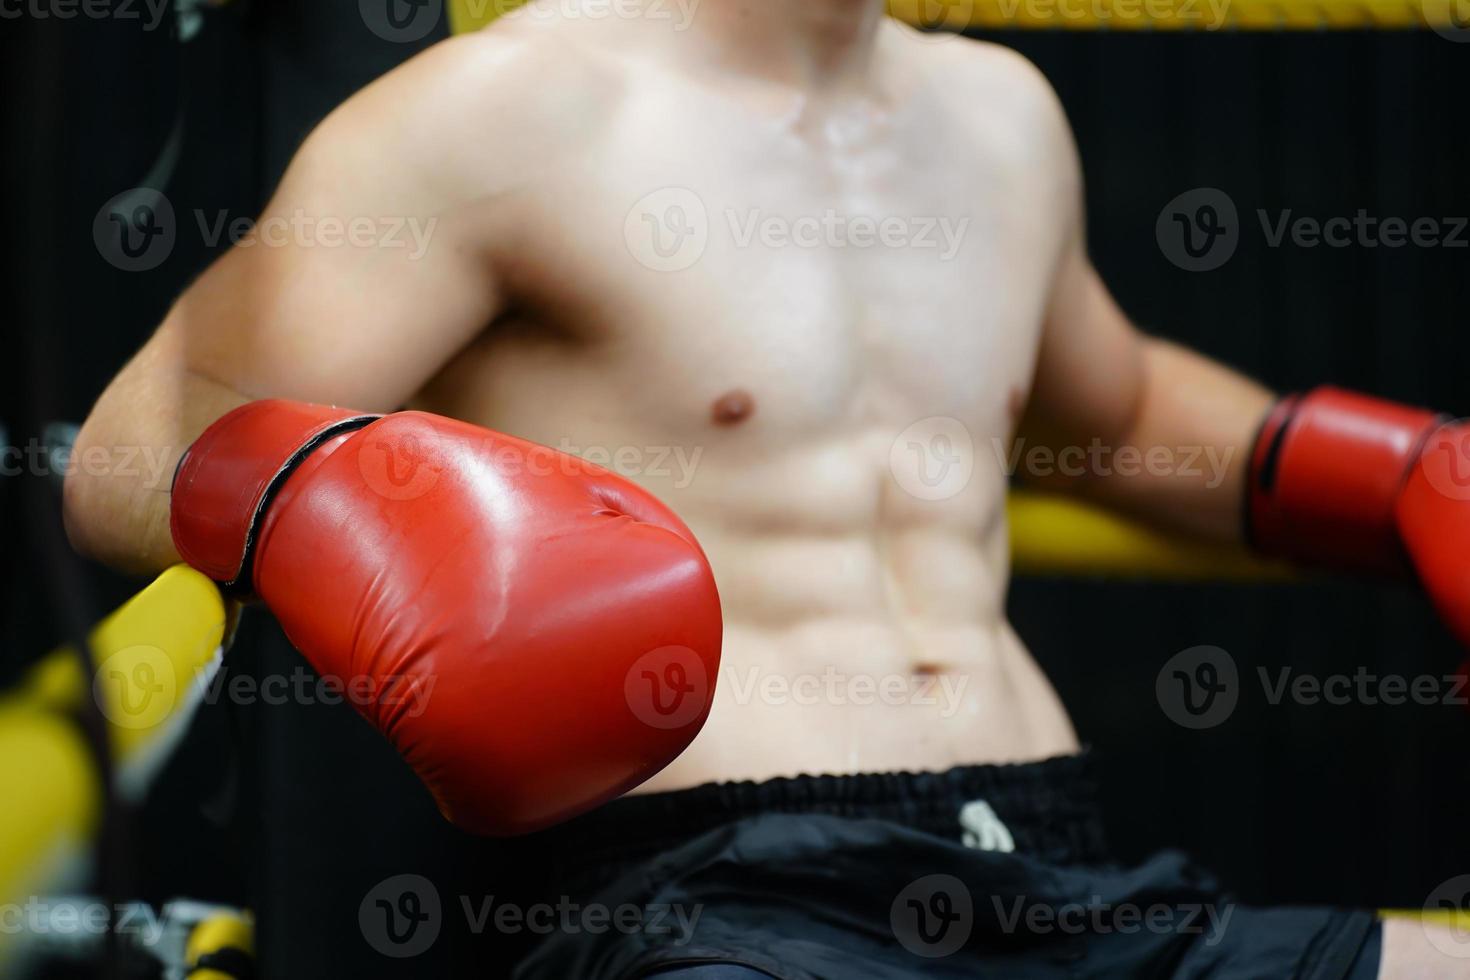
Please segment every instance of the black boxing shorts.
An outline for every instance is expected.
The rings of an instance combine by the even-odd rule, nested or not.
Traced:
[[[713,784],[671,793],[629,797],[524,842],[538,851],[546,901],[579,910],[581,927],[559,929],[542,939],[516,967],[517,978],[661,978],[669,980],[956,977],[1059,978],[1172,977],[1366,979],[1376,976],[1381,932],[1372,913],[1324,907],[1261,908],[1237,905],[1214,878],[1174,852],[1163,852],[1134,868],[1120,868],[1107,857],[1089,758],[1080,755],[1026,765],[963,767],[940,773],[805,777],[754,784]]]

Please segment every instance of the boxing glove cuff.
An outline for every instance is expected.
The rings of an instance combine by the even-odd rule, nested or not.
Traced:
[[[1267,416],[1252,452],[1247,499],[1247,539],[1264,554],[1346,570],[1403,575],[1409,568],[1395,520],[1395,506],[1400,492],[1428,437],[1438,428],[1444,418],[1433,413],[1331,387],[1283,398]]]
[[[171,494],[170,524],[174,545],[185,562],[236,593],[249,593],[251,557],[258,525],[273,496],[302,461],[331,438],[363,427],[381,417],[348,410],[279,400],[249,402],[216,420],[189,448],[176,469]]]

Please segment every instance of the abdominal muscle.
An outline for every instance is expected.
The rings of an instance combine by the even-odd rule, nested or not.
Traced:
[[[1077,751],[1076,735],[1054,691],[1012,629],[1001,610],[1005,569],[987,568],[985,541],[935,543],[943,529],[802,537],[795,529],[767,537],[703,528],[697,513],[685,516],[710,555],[720,584],[726,624],[723,654],[709,719],[697,739],[677,760],[636,792],[670,791],[712,781],[761,780],[783,776],[895,771],[939,771],[959,765],[1029,761]],[[925,584],[919,580],[942,580],[948,595],[969,594],[968,610],[911,608],[904,598]],[[905,575],[905,552],[924,556],[919,575]]]

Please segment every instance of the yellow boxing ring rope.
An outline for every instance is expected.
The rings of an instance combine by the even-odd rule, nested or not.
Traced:
[[[226,641],[231,618],[215,583],[184,565],[171,568],[95,627],[89,638],[95,664],[93,676],[85,676],[76,652],[63,647],[42,658],[14,688],[0,692],[0,756],[6,767],[6,808],[0,823],[0,904],[69,885],[81,877],[103,803],[89,749],[72,717],[90,699],[95,699],[105,720],[120,792],[139,794],[146,786],[149,770],[161,764],[182,732]],[[0,929],[0,977],[17,936]]]
[[[1011,531],[1013,571],[1020,575],[1091,576],[1201,581],[1275,581],[1295,579],[1300,574],[1287,565],[1260,559],[1242,547],[1202,542],[1152,529],[1108,511],[1058,495],[1013,490],[1008,505]]]
[[[1470,6],[1463,0],[888,0],[889,13],[922,28],[952,30],[977,29],[1241,31],[1397,30],[1430,29],[1449,32],[1470,31]],[[449,0],[450,25],[455,34],[473,30],[522,5],[526,0]]]

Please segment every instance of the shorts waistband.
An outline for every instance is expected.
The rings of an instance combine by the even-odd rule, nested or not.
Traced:
[[[960,815],[971,804],[984,804],[1003,826],[1014,851],[1056,863],[1103,864],[1107,857],[1099,810],[1094,761],[1089,753],[1021,764],[964,766],[941,772],[909,772],[805,776],[757,782],[710,783],[679,791],[625,797],[540,836],[549,849],[576,862],[616,862],[660,851],[728,823],[763,814],[813,814],[888,821],[948,839],[964,840],[967,828]]]

